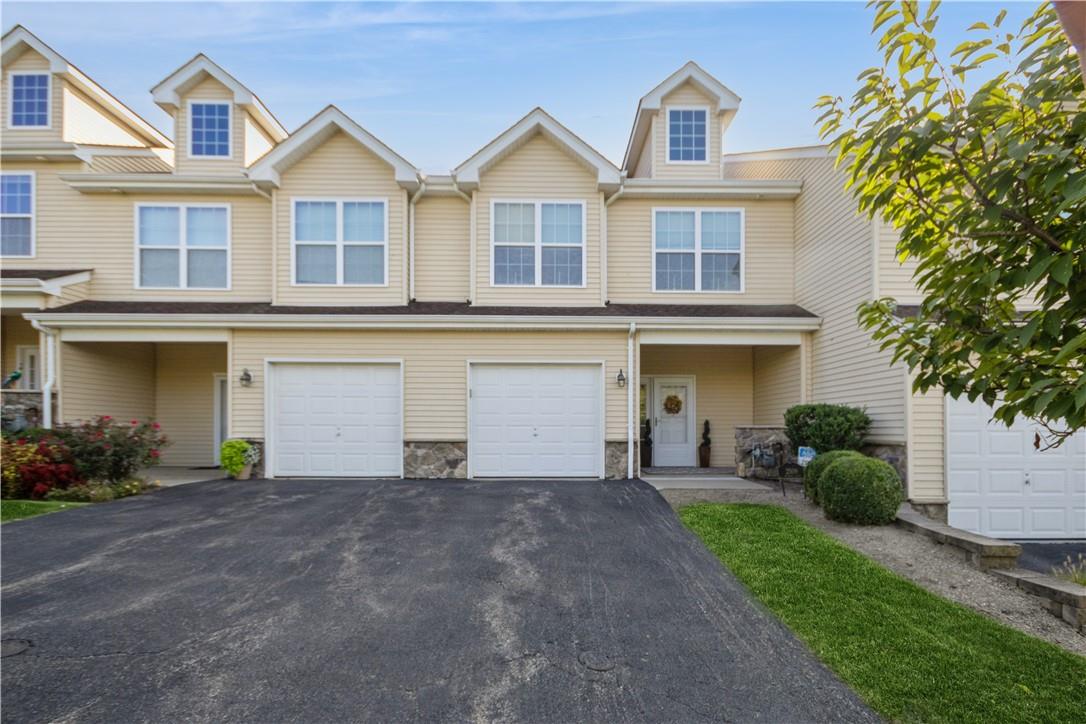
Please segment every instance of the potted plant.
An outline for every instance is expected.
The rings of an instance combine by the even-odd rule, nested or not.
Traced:
[[[260,462],[260,449],[244,440],[227,440],[222,445],[220,453],[221,467],[229,477],[239,480],[248,480],[251,475],[253,466]]]
[[[652,442],[650,421],[647,419],[642,422],[642,433],[640,443],[640,464],[642,468],[652,467]]]
[[[706,419],[703,424],[702,441],[698,449],[699,467],[706,468],[710,467],[711,453],[710,422]]]

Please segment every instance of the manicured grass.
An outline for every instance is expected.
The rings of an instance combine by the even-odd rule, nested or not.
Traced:
[[[876,711],[894,721],[952,722],[1082,722],[1086,708],[1086,659],[997,623],[966,608],[936,596],[889,571],[776,506],[701,504],[682,508],[680,517],[738,578]]]
[[[86,503],[79,503],[52,501],[8,500],[1,500],[0,505],[0,522],[5,522],[73,508],[82,507]]]

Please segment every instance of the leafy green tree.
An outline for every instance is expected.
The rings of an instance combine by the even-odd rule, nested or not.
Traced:
[[[916,261],[915,282],[923,299],[918,309],[898,309],[893,299],[880,299],[860,306],[859,321],[913,371],[917,391],[941,386],[949,394],[994,404],[996,418],[1006,423],[1023,414],[1047,427],[1046,444],[1059,445],[1072,431],[1086,427],[1086,100],[1077,60],[1050,4],[1043,5],[1014,33],[1003,29],[1004,10],[990,23],[974,23],[971,37],[947,55],[936,46],[937,5],[876,3],[872,33],[879,33],[884,64],[861,72],[858,89],[848,103],[839,97],[821,97],[820,134],[831,143],[862,211],[891,223],[899,232],[898,259]]]

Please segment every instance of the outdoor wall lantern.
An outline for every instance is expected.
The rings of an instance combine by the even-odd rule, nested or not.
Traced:
[[[617,376],[617,385],[621,388],[625,387],[626,382],[626,378],[621,368]]]
[[[245,387],[250,387],[253,381],[253,377],[249,370],[246,367],[241,374],[239,380],[240,384]]]

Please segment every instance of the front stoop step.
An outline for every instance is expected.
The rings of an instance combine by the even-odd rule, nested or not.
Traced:
[[[904,504],[899,510],[895,521],[898,526],[926,536],[938,542],[959,549],[971,564],[981,570],[1006,569],[1014,569],[1017,565],[1017,560],[1022,551],[1021,546],[1015,543],[991,538],[961,530],[933,520],[914,510],[908,504]]]
[[[1012,582],[1019,588],[1032,595],[1041,598],[1046,609],[1055,616],[1059,617],[1082,633],[1086,633],[1086,587],[1057,577],[1030,570],[1015,568],[1014,569],[993,571],[995,574]]]

